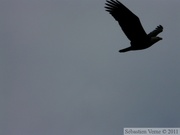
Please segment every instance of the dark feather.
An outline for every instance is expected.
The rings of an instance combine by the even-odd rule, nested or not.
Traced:
[[[147,38],[147,35],[142,26],[140,21],[138,17],[134,14],[126,7],[123,4],[116,0],[109,0],[105,1],[107,2],[105,7],[108,12],[117,20],[123,31],[126,35],[130,41],[135,42],[138,40],[142,40],[143,38]]]
[[[119,24],[125,34],[131,42],[130,41],[131,46],[127,48],[121,50],[118,52],[125,52],[133,50],[142,50],[147,48],[151,46],[162,39],[161,37],[157,37],[158,34],[163,31],[163,27],[160,25],[153,31],[151,32],[147,35],[141,24],[140,19],[126,7],[120,2],[117,0],[107,0],[105,5],[106,11],[108,11],[115,19]]]
[[[156,26],[158,27],[147,35],[150,37],[155,37],[156,36],[163,31],[163,27],[160,25],[158,26]]]

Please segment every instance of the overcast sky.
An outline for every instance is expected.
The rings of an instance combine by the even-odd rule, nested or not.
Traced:
[[[180,0],[121,0],[129,9],[139,16],[147,34],[160,24],[164,26],[164,32],[159,35],[164,39],[147,50],[122,53],[117,52],[121,49],[129,46],[129,42],[114,18],[105,11],[104,6],[105,0],[0,0],[0,43],[1,47],[0,52],[0,75],[0,89],[0,134],[3,135],[123,135],[123,127],[180,127],[180,97],[180,33],[180,7]]]

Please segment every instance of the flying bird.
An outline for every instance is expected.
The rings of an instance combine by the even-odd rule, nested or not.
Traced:
[[[125,52],[135,50],[142,50],[148,48],[157,42],[163,39],[162,38],[157,36],[157,35],[163,31],[163,27],[161,25],[157,26],[155,30],[154,30],[148,34],[146,33],[141,24],[140,19],[125,6],[120,2],[117,0],[106,0],[105,7],[107,12],[108,11],[110,13],[119,24],[125,34],[130,41],[131,46],[121,50],[118,51],[121,52]]]

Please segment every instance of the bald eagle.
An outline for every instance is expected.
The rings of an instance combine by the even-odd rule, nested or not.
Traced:
[[[161,25],[157,26],[157,28],[148,34],[145,31],[142,26],[139,18],[126,7],[120,2],[117,0],[106,0],[105,6],[106,10],[107,11],[112,15],[119,24],[125,34],[130,41],[131,46],[127,48],[118,51],[121,52],[125,52],[135,50],[142,50],[148,48],[163,38],[156,36],[163,31],[163,27]]]

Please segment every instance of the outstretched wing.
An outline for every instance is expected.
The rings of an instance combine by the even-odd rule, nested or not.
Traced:
[[[155,30],[154,30],[147,35],[150,37],[155,37],[160,33],[163,31],[163,27],[160,25],[158,26],[157,26]]]
[[[105,5],[106,11],[107,11],[114,17],[117,22],[118,20],[118,22],[125,34],[128,38],[130,41],[135,42],[141,40],[145,38],[146,40],[147,36],[147,35],[142,26],[140,21],[138,17],[130,11],[130,10],[117,0],[107,0],[106,3],[106,7]]]

